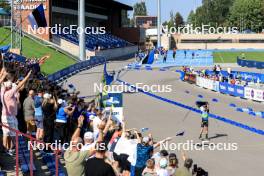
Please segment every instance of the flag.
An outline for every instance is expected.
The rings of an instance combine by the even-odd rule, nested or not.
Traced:
[[[37,8],[32,11],[28,17],[28,19],[32,27],[32,28],[47,27],[47,23],[45,15],[44,10],[43,4],[40,4]]]
[[[106,67],[107,65],[105,61],[104,70],[104,78],[103,78],[105,85],[109,85],[113,82],[114,78],[114,76],[108,74],[107,71]]]

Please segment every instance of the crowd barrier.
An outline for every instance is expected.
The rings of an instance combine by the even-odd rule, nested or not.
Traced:
[[[243,86],[234,85],[223,82],[222,82],[220,83],[219,84],[219,92],[225,94],[227,94],[238,97],[245,98],[245,87]]]
[[[231,76],[232,74],[235,78],[236,77],[240,76],[242,80],[249,82],[251,81],[255,82],[255,83],[259,81],[259,82],[264,83],[264,74],[258,73],[249,72],[237,71],[231,71]],[[229,75],[230,74],[226,71],[222,71],[220,72],[224,77],[228,77]],[[206,72],[204,72],[208,75],[214,75],[215,73],[214,71],[206,70]]]
[[[260,69],[264,69],[264,62],[249,60],[239,59],[241,58],[237,57],[237,64],[243,67],[255,68]]]
[[[95,66],[100,65],[104,63],[105,63],[106,59],[103,57],[98,56],[94,56],[90,58],[90,60],[83,61],[70,66],[63,69],[48,76],[48,80],[53,82],[61,79],[69,75],[71,75],[83,69],[95,67]]]
[[[244,96],[245,98],[257,101],[264,101],[264,90],[253,88],[249,87],[245,87],[245,92]]]
[[[35,138],[27,134],[23,133],[18,130],[14,129],[0,123],[0,127],[4,128],[8,128],[11,131],[15,132],[15,151],[16,155],[15,157],[16,161],[15,163],[16,167],[15,168],[16,176],[19,176],[19,164],[21,167],[21,171],[25,170],[25,167],[29,167],[27,169],[28,175],[33,176],[36,169],[34,165],[33,146],[25,144],[25,141],[21,139],[24,138],[29,142],[31,142],[31,144],[36,143],[40,143],[46,145],[43,141],[38,140]],[[59,176],[60,175],[59,170],[59,151],[54,151],[55,161],[55,170],[54,172],[55,176]],[[21,155],[23,154],[22,151],[23,150],[27,150],[28,152],[28,148],[25,149],[26,146],[29,146],[29,156],[26,156],[26,161],[24,161]],[[21,144],[21,140],[24,142],[22,146]]]
[[[200,88],[201,87],[215,91],[219,91],[219,82],[217,81],[206,79],[201,77],[197,77],[196,82],[196,86],[197,84]]]
[[[255,88],[248,86],[243,86],[230,84],[226,82],[221,82],[212,80],[197,76],[195,74],[191,75],[192,74],[187,74],[188,76],[180,76],[184,79],[181,80],[188,82],[190,82],[189,78],[196,78],[196,85],[200,87],[208,89],[213,91],[218,92],[225,94],[231,95],[232,96],[239,97],[244,99],[248,99],[260,102],[264,102],[264,90],[259,88]],[[181,72],[181,75],[185,74],[182,72]]]

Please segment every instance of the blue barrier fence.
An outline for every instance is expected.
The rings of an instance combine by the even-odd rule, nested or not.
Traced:
[[[264,90],[258,87],[254,88],[247,86],[235,85],[224,82],[215,81],[197,76],[195,81],[197,86],[212,90],[218,92],[229,95],[239,97],[245,99],[249,99],[260,102],[264,102]],[[179,73],[180,73],[181,80],[185,80],[184,72],[180,71]],[[253,74],[255,73],[251,73],[249,74]],[[210,72],[212,71],[207,71]]]
[[[244,98],[245,87],[236,85],[232,85],[227,83],[220,82],[222,83],[219,83],[219,92],[222,93],[227,94],[238,97]]]
[[[237,60],[237,64],[243,67],[256,68],[260,69],[264,69],[264,62],[249,60],[240,59],[238,56]]]
[[[64,77],[74,73],[74,72],[82,69],[89,68],[105,63],[106,59],[104,57],[94,56],[93,58],[92,56],[90,60],[83,61],[70,66],[52,74],[48,76],[48,80],[51,81],[55,81],[60,79]]]

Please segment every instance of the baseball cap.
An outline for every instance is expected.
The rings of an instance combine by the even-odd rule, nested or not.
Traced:
[[[94,136],[92,132],[86,132],[84,135],[84,139],[93,139]]]
[[[6,81],[5,83],[4,81],[4,86],[7,88],[11,88],[12,86],[12,82],[10,81]]]
[[[58,104],[60,104],[60,105],[64,103],[65,101],[62,99],[58,99]]]
[[[42,96],[46,99],[50,99],[51,97],[52,96],[48,93],[46,93]]]
[[[148,138],[150,137],[143,137],[143,140],[141,140],[145,143],[148,143],[150,139]]]

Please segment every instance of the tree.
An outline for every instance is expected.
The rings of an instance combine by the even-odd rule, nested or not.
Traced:
[[[235,1],[230,11],[230,16],[228,20],[229,24],[236,27],[239,27],[241,31],[246,29],[250,29],[255,32],[261,32],[261,31],[264,27],[264,15],[263,0],[235,0]]]
[[[226,26],[227,21],[228,17],[230,14],[230,7],[233,5],[234,1],[235,0],[203,0],[202,2],[202,6],[198,7],[196,10],[196,12],[191,11],[188,18],[188,22],[189,24],[193,24],[197,26],[202,26],[200,25],[205,24],[213,26]]]
[[[145,2],[139,2],[141,3],[136,3],[133,7],[134,11],[133,15],[133,19],[130,20],[130,24],[133,26],[135,26],[135,17],[138,16],[147,16],[147,10]]]
[[[11,8],[10,3],[8,0],[0,0],[0,8],[3,8],[6,12],[10,13]]]
[[[184,23],[184,21],[182,16],[178,11],[175,16],[175,24],[176,28],[177,28],[183,25]]]
[[[195,21],[195,14],[193,10],[192,9],[188,16],[187,21],[188,24],[193,24],[194,26],[196,22]]]
[[[133,16],[135,17],[136,16],[146,16],[147,14],[147,10],[145,2],[139,2],[141,3],[136,3],[133,8],[134,8],[134,12]]]

